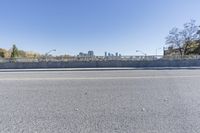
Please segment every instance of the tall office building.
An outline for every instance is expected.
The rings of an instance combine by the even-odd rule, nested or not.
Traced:
[[[94,51],[88,51],[88,56],[92,57],[93,55],[94,57]]]

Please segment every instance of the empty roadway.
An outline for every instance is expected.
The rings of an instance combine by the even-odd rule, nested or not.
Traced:
[[[200,70],[196,69],[194,70],[131,70],[77,71],[18,71],[0,72],[0,132],[5,133],[18,133],[22,132],[39,133],[200,133]]]

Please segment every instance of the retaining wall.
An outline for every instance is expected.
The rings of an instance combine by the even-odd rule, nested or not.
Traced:
[[[145,61],[77,61],[59,62],[14,62],[0,63],[0,69],[24,69],[43,68],[87,68],[106,67],[200,67],[200,60],[192,59],[188,60],[163,60]]]

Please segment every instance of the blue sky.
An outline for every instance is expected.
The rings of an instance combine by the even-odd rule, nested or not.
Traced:
[[[195,19],[199,25],[200,23],[200,0],[0,0],[0,47],[9,49],[15,43],[19,49],[23,49],[29,51],[34,51],[44,53],[52,49],[58,49],[54,54],[69,54],[74,55],[80,52],[86,52],[89,50],[93,50],[98,55],[103,55],[105,51],[112,52],[119,52],[123,55],[135,55],[137,50],[141,50],[148,54],[155,54],[156,49],[165,46],[165,38],[171,28],[176,27],[181,28],[184,23],[190,21],[190,19]],[[162,54],[162,50],[158,50],[158,53]]]

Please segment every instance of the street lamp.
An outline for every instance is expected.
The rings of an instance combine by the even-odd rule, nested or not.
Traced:
[[[156,48],[156,57],[157,59],[157,54],[158,50],[161,50],[163,48],[159,47],[161,48]]]
[[[44,55],[47,55],[51,53],[52,52],[56,51],[56,49],[53,49],[49,51]]]
[[[139,52],[142,53],[146,58],[147,54],[140,50],[136,50],[136,52]]]
[[[47,57],[51,52],[55,52],[56,50],[57,49],[53,49],[51,50],[46,53],[45,54],[46,60],[47,62]]]

